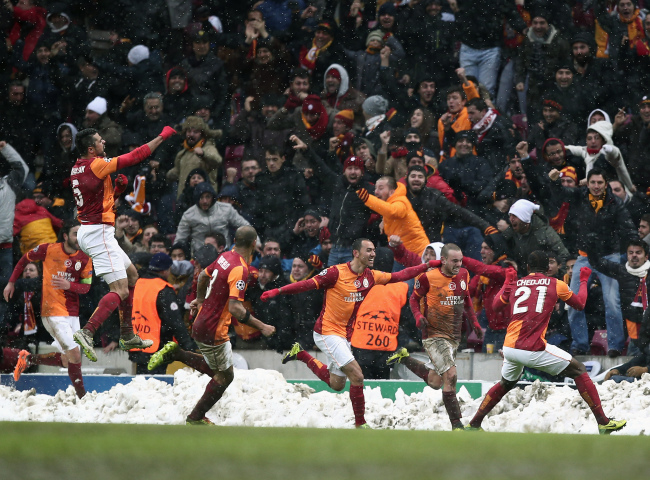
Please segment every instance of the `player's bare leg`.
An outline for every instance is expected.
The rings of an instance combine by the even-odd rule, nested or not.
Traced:
[[[363,383],[364,379],[361,367],[355,359],[354,361],[342,367],[341,370],[347,377],[350,381],[350,388],[349,393],[355,418],[355,426],[358,428],[369,428],[365,420],[365,399],[363,389]],[[343,389],[345,385],[345,378],[337,375],[330,375],[330,386],[335,390],[339,391]]]
[[[232,365],[227,370],[215,373],[213,377],[207,385],[204,393],[190,414],[186,417],[186,424],[192,425],[213,424],[205,416],[208,411],[219,401],[225,391],[232,382],[234,378],[234,373]]]
[[[452,426],[452,430],[463,430],[464,428],[461,421],[462,415],[456,394],[457,372],[456,367],[453,366],[443,373],[442,377],[443,389],[443,401]],[[435,382],[435,375],[432,380]]]
[[[599,426],[599,434],[609,434],[613,431],[619,430],[625,426],[626,420],[614,420],[609,418],[605,415],[601,405],[600,397],[594,384],[587,372],[585,366],[574,358],[572,358],[568,366],[560,375],[574,379],[577,388],[580,394],[590,408],[596,419]]]

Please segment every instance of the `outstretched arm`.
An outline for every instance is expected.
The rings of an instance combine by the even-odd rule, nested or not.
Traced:
[[[146,144],[133,150],[132,152],[119,156],[117,160],[117,170],[138,164],[139,163],[151,155],[162,143],[165,140],[177,133],[174,129],[168,126],[165,126],[160,134],[155,138]]]
[[[301,281],[278,288],[266,291],[262,294],[261,299],[264,302],[268,301],[269,299],[281,294],[284,295],[290,295],[300,293],[307,291],[312,290],[319,288],[319,286],[314,279],[309,279]]]
[[[412,267],[407,268],[399,272],[393,273],[387,283],[393,283],[405,281],[415,277],[420,274],[426,272],[430,268],[435,268],[440,266],[441,262],[438,260],[432,260],[426,263]]]
[[[256,328],[261,331],[263,335],[267,337],[273,335],[277,331],[275,327],[264,323],[250,314],[239,300],[229,299],[228,309],[232,316],[236,318],[238,322]]]
[[[494,298],[493,303],[493,308],[495,312],[499,312],[503,310],[509,303],[509,297],[511,292],[515,285],[515,280],[517,279],[517,275],[516,271],[512,268],[508,268],[506,271],[506,278],[500,290]]]
[[[588,292],[587,285],[588,280],[592,272],[591,268],[585,267],[581,267],[579,275],[580,285],[578,294],[570,294],[571,291],[567,289],[566,295],[571,295],[566,299],[564,292],[560,292],[559,297],[567,303],[571,307],[577,310],[583,310],[586,304]]]

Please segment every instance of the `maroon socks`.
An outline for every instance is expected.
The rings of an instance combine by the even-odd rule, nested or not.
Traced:
[[[83,381],[81,370],[81,363],[68,363],[68,373],[69,377],[79,399],[81,399],[86,393]]]
[[[174,360],[179,361],[192,368],[198,371],[211,377],[213,377],[214,373],[207,364],[203,356],[199,354],[191,352],[186,351],[179,348],[174,355]]]
[[[45,354],[30,355],[28,360],[29,364],[34,365],[40,365],[57,366],[62,367],[63,365],[61,357],[62,357],[62,354],[58,352],[51,353]]]
[[[196,421],[203,419],[208,411],[216,404],[223,394],[227,387],[222,386],[213,379],[208,384],[203,395],[199,400],[193,410],[187,418]]]
[[[363,385],[350,385],[349,395],[351,400],[353,410],[355,418],[355,426],[358,427],[366,423],[365,418],[365,399],[363,391]]]
[[[87,323],[83,328],[88,331],[93,335],[94,335],[104,322],[116,308],[120,305],[121,301],[120,296],[115,292],[109,292],[100,300],[97,307],[90,318]]]
[[[134,290],[135,286],[128,286],[129,294],[126,299],[121,301],[119,306],[120,312],[120,337],[122,338],[129,339],[133,333],[132,320],[132,311]]]
[[[574,379],[575,383],[580,394],[592,411],[599,425],[605,425],[609,422],[609,418],[605,415],[601,405],[600,397],[594,384],[587,372],[585,372]]]
[[[470,422],[470,425],[475,428],[479,428],[484,418],[504,396],[507,392],[500,382],[492,387],[488,392],[485,397],[478,410]]]
[[[330,375],[329,371],[325,365],[305,351],[303,350],[298,353],[296,358],[306,364],[311,371],[321,380],[329,386],[330,384]]]
[[[460,420],[462,416],[458,400],[455,391],[443,391],[442,395],[444,404],[453,428],[463,428],[462,422]]]

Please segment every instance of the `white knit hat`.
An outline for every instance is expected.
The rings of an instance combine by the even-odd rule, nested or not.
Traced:
[[[148,47],[142,45],[138,45],[131,48],[127,56],[128,61],[135,65],[139,63],[144,60],[148,59],[150,54]]]
[[[540,206],[533,203],[527,200],[520,199],[513,204],[510,209],[509,213],[515,216],[525,223],[530,223],[534,211],[539,210]]]
[[[97,113],[102,116],[107,110],[107,101],[103,97],[97,96],[87,105],[86,109]]]

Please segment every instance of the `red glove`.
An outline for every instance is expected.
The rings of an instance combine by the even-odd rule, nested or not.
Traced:
[[[587,282],[592,272],[592,270],[588,267],[583,267],[580,269],[580,273],[579,280],[580,278],[580,283],[585,282]]]
[[[162,140],[166,140],[169,138],[173,135],[179,133],[171,127],[167,126],[165,126],[162,131],[159,135],[164,139]]]
[[[359,188],[361,189],[356,190],[356,192],[358,196],[364,203],[368,200],[369,196],[367,189],[363,188]]]
[[[517,272],[514,268],[510,267],[508,268],[507,268],[505,273],[506,277],[505,283],[507,284],[514,283],[517,279],[518,277]]]
[[[440,266],[441,266],[442,262],[439,260],[431,260],[428,262],[429,268],[436,268]]]
[[[261,296],[261,301],[266,302],[270,299],[280,294],[279,289],[271,289],[273,290],[265,291]]]
[[[114,198],[119,196],[123,193],[127,186],[128,182],[128,178],[123,174],[118,174],[115,180],[114,194]]]
[[[420,315],[416,320],[416,325],[418,329],[421,329],[427,326],[428,322],[427,324],[426,318],[422,315]]]
[[[309,258],[308,262],[316,269],[320,270],[323,266],[323,263],[318,255],[312,254]]]
[[[490,235],[494,234],[499,233],[497,229],[491,226],[488,226],[484,231],[484,235]]]

